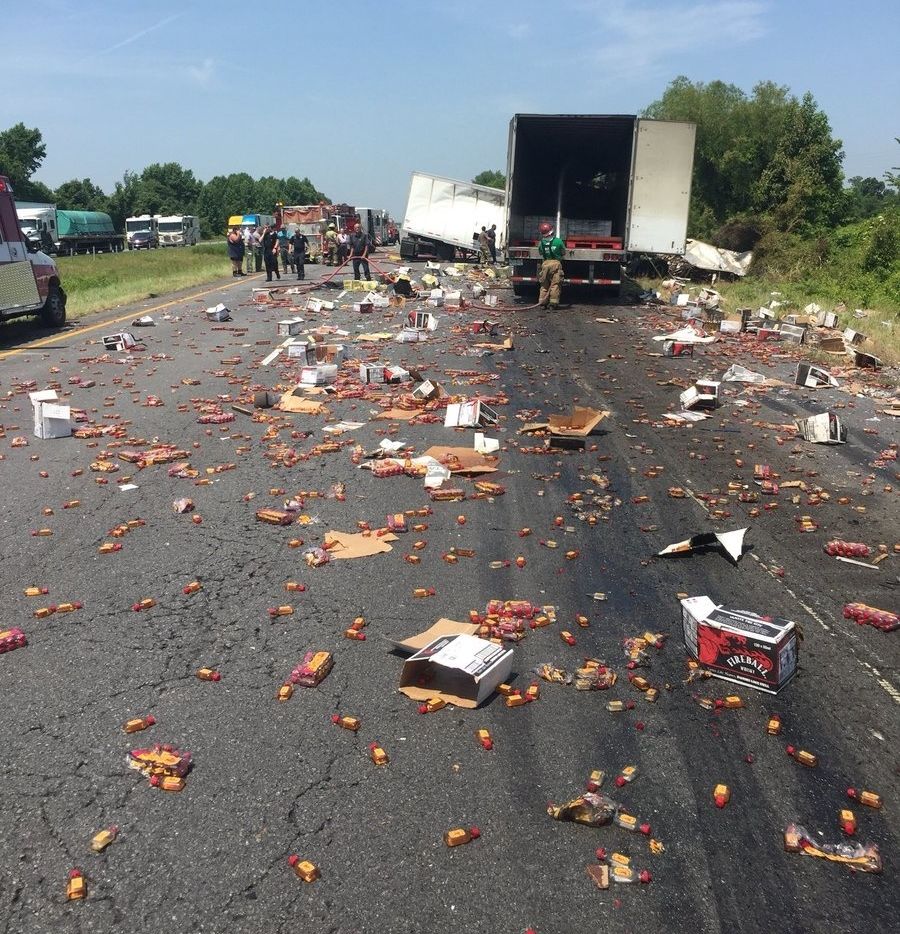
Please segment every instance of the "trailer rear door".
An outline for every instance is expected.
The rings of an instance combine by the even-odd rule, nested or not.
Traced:
[[[631,187],[626,234],[626,251],[635,252],[684,254],[690,197],[696,126],[692,123],[646,120],[638,119],[636,123],[632,163]]]

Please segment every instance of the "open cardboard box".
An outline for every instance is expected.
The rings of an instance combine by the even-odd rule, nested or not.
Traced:
[[[59,405],[56,390],[49,389],[30,393],[29,398],[33,405],[34,419],[34,435],[41,439],[53,439],[71,436],[72,432],[71,410],[69,405]]]
[[[444,427],[491,427],[497,425],[499,421],[499,416],[497,412],[479,400],[465,400],[461,402],[448,404],[445,416]]]
[[[505,645],[499,645],[476,637],[477,625],[462,623],[442,618],[426,631],[405,640],[393,642],[396,650],[410,655],[401,671],[399,691],[414,700],[424,701],[437,696],[459,707],[474,709],[494,693],[496,687],[507,679],[512,669],[513,649]]]

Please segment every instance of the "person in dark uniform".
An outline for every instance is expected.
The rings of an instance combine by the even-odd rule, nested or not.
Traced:
[[[298,226],[289,241],[292,259],[294,265],[297,273],[297,279],[301,280],[305,279],[305,259],[309,244],[308,239],[305,234],[302,233]]]
[[[274,228],[266,224],[261,242],[266,273],[268,282],[272,281],[273,272],[279,281],[281,276],[278,266],[278,253],[279,247],[277,234]]]
[[[371,241],[367,233],[363,231],[360,224],[356,224],[353,232],[350,237],[350,252],[353,264],[354,279],[360,280],[360,266],[364,269],[366,281],[371,278],[369,264],[367,258],[371,245]]]

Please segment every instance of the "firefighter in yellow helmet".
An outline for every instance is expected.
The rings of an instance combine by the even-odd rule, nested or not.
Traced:
[[[325,235],[326,265],[333,266],[337,264],[338,254],[338,238],[335,223],[329,223]]]

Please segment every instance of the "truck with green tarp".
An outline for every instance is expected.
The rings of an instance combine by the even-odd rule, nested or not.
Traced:
[[[26,202],[17,202],[16,210],[22,230],[28,238],[40,242],[43,252],[67,255],[89,252],[117,252],[123,250],[123,236],[116,231],[110,216],[104,212],[69,210],[58,210],[55,205]]]

